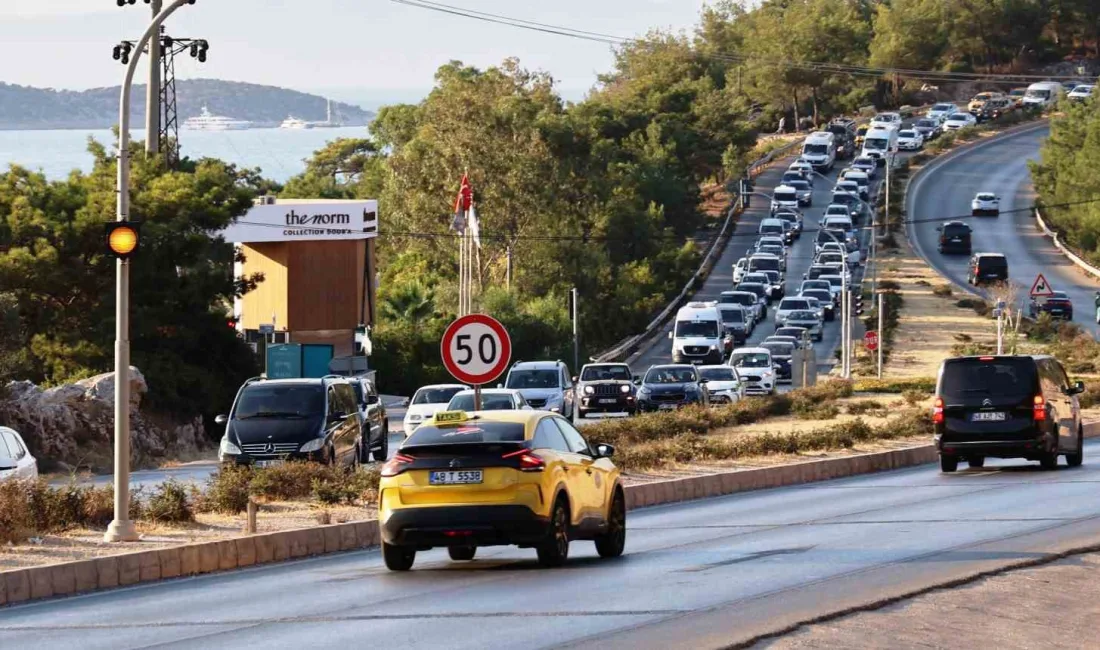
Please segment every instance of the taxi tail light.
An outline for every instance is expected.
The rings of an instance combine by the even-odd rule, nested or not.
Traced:
[[[521,471],[543,471],[546,466],[544,460],[533,454],[528,449],[522,449],[517,451],[506,453],[501,457],[505,459],[518,458]]]
[[[383,465],[381,472],[381,477],[390,477],[398,475],[404,472],[415,459],[409,456],[401,454],[397,454]]]
[[[1042,394],[1039,394],[1034,397],[1033,404],[1033,417],[1034,421],[1044,421],[1047,419],[1046,406],[1045,400]]]
[[[943,424],[944,420],[944,403],[942,397],[938,397],[935,399],[932,416],[932,420],[934,424]]]

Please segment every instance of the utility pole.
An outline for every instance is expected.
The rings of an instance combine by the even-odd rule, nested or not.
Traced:
[[[512,246],[509,244],[506,248],[506,288],[510,291],[512,287],[513,257]]]
[[[161,114],[161,62],[162,48],[161,39],[158,34],[149,44],[149,65],[146,102],[146,155],[155,156],[160,152]],[[150,0],[153,19],[163,10],[163,0]]]
[[[574,362],[574,372],[578,371],[580,366],[579,359],[579,346],[578,323],[578,294],[577,289],[575,286],[571,291],[572,322],[573,332]]]
[[[877,364],[877,378],[882,380],[883,372],[883,355],[884,339],[883,335],[884,315],[884,297],[882,293],[878,293],[878,303],[877,307],[878,313],[878,327]]]

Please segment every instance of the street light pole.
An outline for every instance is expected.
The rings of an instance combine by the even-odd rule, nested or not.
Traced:
[[[159,31],[149,46],[149,70],[147,87],[146,110],[146,155],[156,155],[160,150],[160,130],[161,58],[161,42]],[[151,7],[153,20],[163,9],[163,0],[151,0]]]
[[[129,292],[130,267],[128,258],[116,261],[116,313],[114,435],[114,518],[103,537],[106,542],[138,541],[136,529],[129,517],[130,493],[129,489],[130,459],[130,381]],[[117,221],[124,222],[129,220],[130,165],[129,143],[131,88],[141,53],[155,35],[159,36],[160,26],[173,12],[196,0],[174,0],[170,6],[156,15],[138,43],[128,64],[120,95],[118,156],[117,167]]]

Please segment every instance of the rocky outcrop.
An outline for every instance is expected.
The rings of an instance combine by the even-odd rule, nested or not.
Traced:
[[[43,469],[54,467],[87,468],[110,471],[113,451],[115,374],[107,373],[70,384],[43,389],[27,381],[10,382],[7,387],[7,395],[0,402],[0,424],[14,428],[22,434]],[[188,423],[174,423],[140,410],[141,403],[149,388],[143,375],[136,367],[130,367],[131,407],[131,436],[134,467],[155,465],[160,461],[193,455],[206,445],[206,436],[201,416]]]

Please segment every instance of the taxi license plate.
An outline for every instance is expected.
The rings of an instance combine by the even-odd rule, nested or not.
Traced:
[[[601,404],[615,404],[617,400],[613,399],[600,399],[599,402]]]
[[[1003,412],[978,412],[973,414],[972,421],[980,422],[991,421],[1004,421],[1007,415]]]
[[[431,472],[429,478],[430,484],[435,485],[472,484],[478,484],[483,482],[483,470],[448,470],[446,471],[435,471]]]
[[[282,465],[285,461],[281,459],[277,460],[264,460],[256,461],[256,466],[259,468],[267,468],[274,467]]]

